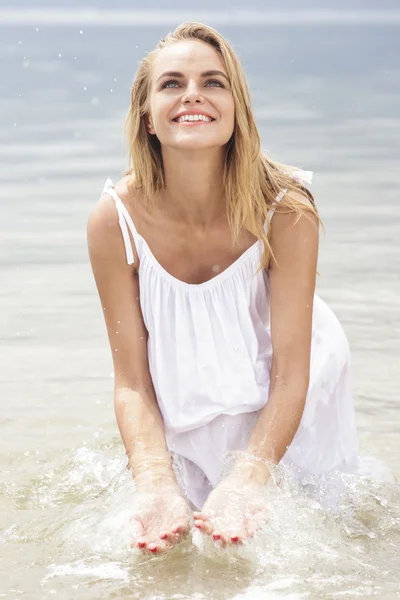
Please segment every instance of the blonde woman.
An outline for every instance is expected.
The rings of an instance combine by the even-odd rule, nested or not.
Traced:
[[[269,519],[262,492],[271,474],[271,466],[282,462],[295,479],[324,475],[334,469],[347,469],[357,462],[357,438],[350,384],[348,343],[337,318],[315,293],[320,218],[311,195],[306,188],[311,173],[275,163],[262,153],[243,70],[230,44],[214,29],[200,23],[183,23],[141,61],[133,85],[127,127],[132,167],[116,185],[108,178],[102,195],[89,216],[88,229],[89,254],[105,318],[114,365],[116,417],[137,489],[133,546],[155,553],[170,549],[189,533],[192,509],[195,527],[224,545],[244,542]],[[221,465],[227,456],[240,450],[229,474],[221,479]]]

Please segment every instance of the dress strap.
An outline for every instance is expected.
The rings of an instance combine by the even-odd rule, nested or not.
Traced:
[[[312,184],[313,171],[304,171],[300,169],[296,169],[290,176],[298,183],[305,184]],[[287,191],[287,189],[283,189],[276,197],[273,203],[272,202],[272,207],[278,203],[279,203]],[[275,211],[270,209],[269,214],[269,222],[267,219],[264,225],[264,229],[267,233],[268,225],[270,223]]]
[[[126,254],[127,262],[130,265],[134,263],[134,255],[128,229],[129,229],[136,245],[138,247],[137,243],[138,233],[130,215],[122,201],[115,191],[112,180],[108,178],[103,189],[103,193],[107,193],[112,196],[115,202],[119,218],[119,222],[124,242]]]
[[[273,210],[269,210],[268,213],[268,220],[267,218],[264,224],[264,230],[266,234],[268,231],[269,225],[273,216],[275,211]],[[287,189],[282,189],[276,197],[273,203],[272,202],[272,207],[274,207],[274,205],[278,204],[283,197],[287,191]]]

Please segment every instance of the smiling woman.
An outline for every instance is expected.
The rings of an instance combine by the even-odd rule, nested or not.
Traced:
[[[311,183],[311,173],[273,162],[262,152],[245,77],[232,47],[215,29],[199,23],[183,23],[142,60],[134,81],[126,124],[131,164],[124,177],[115,186],[108,178],[103,193],[88,219],[88,241],[90,258],[104,313],[114,363],[116,416],[141,503],[136,505],[132,545],[155,553],[172,547],[188,533],[193,508],[196,528],[223,544],[242,543],[268,521],[264,489],[276,464],[283,463],[296,481],[310,475],[318,478],[336,470],[356,470],[358,466],[357,440],[349,366],[349,348],[343,329],[330,309],[315,294],[319,217],[306,183]],[[230,474],[222,478],[221,467],[230,452],[247,451],[234,464]]]

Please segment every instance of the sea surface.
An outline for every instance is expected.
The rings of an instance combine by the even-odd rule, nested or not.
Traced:
[[[289,19],[258,25],[256,19],[241,26],[218,21],[218,29],[232,42],[245,69],[264,150],[273,158],[314,172],[312,190],[327,232],[321,238],[317,291],[338,316],[348,336],[352,352],[353,383],[361,451],[368,461],[378,460],[387,469],[385,476],[342,478],[345,487],[340,511],[335,513],[308,498],[288,481],[281,491],[271,490],[271,523],[265,532],[239,552],[222,552],[201,542],[196,533],[165,558],[137,556],[129,547],[129,517],[134,489],[125,469],[125,458],[113,411],[113,373],[105,326],[86,250],[86,224],[89,211],[99,197],[108,176],[117,182],[127,165],[122,129],[138,60],[174,26],[155,16],[153,24],[95,23],[79,26],[79,16],[68,25],[45,23],[39,17],[28,23],[0,26],[0,373],[1,399],[0,448],[0,598],[44,600],[50,598],[89,600],[127,598],[147,600],[206,600],[357,598],[395,599],[400,597],[400,397],[400,30],[399,21],[299,23]],[[211,9],[207,23],[214,26]]]

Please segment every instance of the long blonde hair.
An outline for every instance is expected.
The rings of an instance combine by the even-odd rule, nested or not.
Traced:
[[[184,40],[199,40],[210,44],[221,56],[229,78],[235,106],[235,120],[233,133],[227,145],[223,178],[223,184],[226,195],[227,215],[234,240],[238,239],[240,231],[244,228],[263,241],[264,247],[260,268],[267,265],[273,255],[269,241],[269,236],[264,229],[264,223],[276,197],[284,188],[287,192],[280,201],[280,209],[301,214],[308,211],[314,214],[321,223],[313,198],[302,182],[292,176],[296,168],[273,161],[264,155],[251,106],[249,91],[242,67],[233,49],[224,37],[211,27],[197,22],[185,22],[159,41],[156,47],[141,59],[131,90],[131,103],[125,122],[124,129],[128,138],[130,167],[125,173],[128,177],[128,186],[140,191],[148,203],[153,204],[159,191],[163,189],[165,184],[160,141],[157,136],[148,134],[144,117],[149,110],[149,96],[153,61],[162,49],[176,42]],[[290,191],[299,191],[311,200],[311,204],[300,202],[290,195]]]

